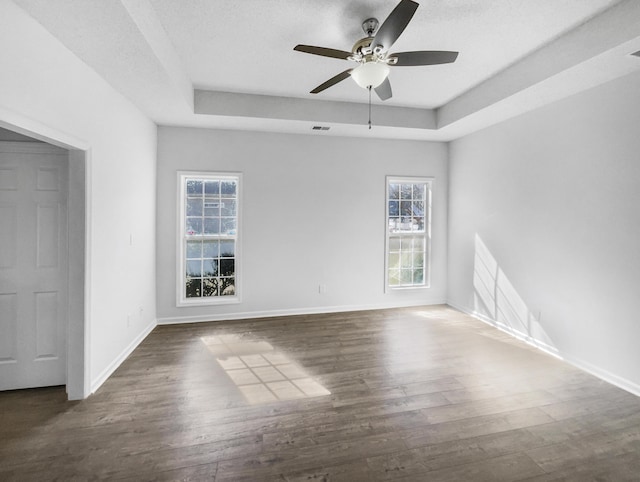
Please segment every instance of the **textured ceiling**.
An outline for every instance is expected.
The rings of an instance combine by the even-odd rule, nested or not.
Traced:
[[[450,140],[640,69],[639,59],[628,54],[640,50],[640,0],[421,0],[416,14],[391,51],[430,50],[455,50],[461,53],[454,64],[424,67],[394,67],[389,75],[394,97],[383,103],[374,97],[374,130],[367,130],[367,92],[348,79],[315,96],[308,91],[354,64],[347,61],[320,57],[292,51],[297,43],[347,50],[362,36],[361,22],[372,15],[383,22],[399,0],[81,0],[13,0],[57,39],[158,124],[299,133],[309,133],[314,124],[330,125],[331,130],[313,134],[406,139]]]
[[[308,98],[310,90],[334,75],[352,66],[351,62],[303,54],[292,50],[297,43],[349,50],[363,35],[361,23],[372,15],[382,22],[396,5],[396,0],[347,1],[341,0],[217,0],[192,0],[187,2],[172,0],[150,0],[196,88]],[[391,51],[426,50],[452,50],[461,52],[455,64],[425,67],[396,67],[390,74],[394,95],[386,104],[428,108],[439,107],[519,59],[614,4],[617,0],[423,0],[406,30]],[[367,100],[366,92],[348,80],[316,96],[321,99],[362,102]]]

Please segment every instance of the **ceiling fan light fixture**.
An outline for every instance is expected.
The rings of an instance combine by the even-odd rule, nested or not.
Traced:
[[[294,47],[296,51],[325,57],[351,61],[358,65],[354,68],[348,69],[334,76],[309,92],[315,95],[351,77],[361,87],[369,90],[369,95],[374,88],[377,96],[383,101],[390,99],[392,95],[392,91],[388,76],[390,66],[427,66],[452,63],[456,60],[459,52],[449,51],[412,51],[389,53],[392,47],[412,19],[419,5],[415,0],[399,0],[399,2],[381,25],[375,18],[369,18],[363,22],[362,27],[366,37],[357,40],[350,51],[299,44]]]
[[[375,88],[382,84],[389,74],[389,68],[386,63],[378,62],[366,62],[356,68],[351,72],[351,76],[358,85],[363,88],[369,88],[367,87]]]

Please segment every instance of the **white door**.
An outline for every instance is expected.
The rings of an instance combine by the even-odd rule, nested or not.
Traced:
[[[66,384],[66,350],[68,265],[67,240],[67,201],[68,155],[66,151],[44,144],[32,143],[0,142],[0,390],[13,389]]]

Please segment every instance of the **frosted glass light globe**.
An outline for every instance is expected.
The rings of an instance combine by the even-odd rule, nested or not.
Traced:
[[[374,88],[378,87],[387,77],[389,73],[389,68],[386,63],[376,62],[366,62],[355,69],[351,72],[351,76],[358,85],[363,88],[367,88],[370,86]]]

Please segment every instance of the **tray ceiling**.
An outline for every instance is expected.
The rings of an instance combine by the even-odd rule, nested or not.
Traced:
[[[319,131],[318,135],[374,136],[396,138],[449,140],[639,69],[640,60],[630,54],[640,49],[640,2],[632,0],[591,0],[569,1],[547,0],[475,0],[421,1],[417,13],[392,50],[455,50],[461,52],[456,63],[436,67],[394,67],[389,77],[393,87],[393,98],[383,103],[374,99],[374,132],[367,132],[365,113],[368,94],[349,79],[316,96],[308,93],[312,88],[350,66],[349,62],[293,52],[293,46],[300,43],[347,50],[363,35],[360,24],[371,15],[383,21],[398,2],[383,0],[357,1],[265,0],[116,0],[108,2],[101,0],[15,0],[54,36],[159,124],[309,133],[312,126],[319,123],[330,125],[330,131]]]

